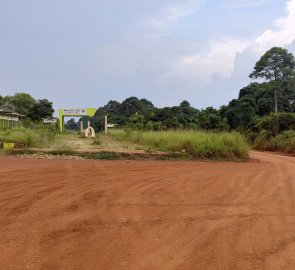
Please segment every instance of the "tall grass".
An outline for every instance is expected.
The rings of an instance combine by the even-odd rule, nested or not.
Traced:
[[[21,128],[23,129],[9,129],[1,131],[0,132],[0,142],[8,142],[24,144],[25,146],[32,147],[40,147],[45,146],[51,141],[54,139],[55,133],[51,131],[44,129],[27,129]]]
[[[157,132],[153,131],[132,131],[114,130],[109,133],[111,137],[112,137],[120,141],[128,141],[128,142],[145,146],[152,150],[157,150],[169,152],[180,152],[188,155],[194,158],[203,159],[241,160],[244,160],[248,158],[249,147],[244,138],[238,133],[232,133],[224,132],[220,133],[195,131],[161,131]]]

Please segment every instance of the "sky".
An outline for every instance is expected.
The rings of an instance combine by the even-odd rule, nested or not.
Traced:
[[[202,108],[209,106],[218,107],[237,97],[240,89],[252,81],[247,77],[263,53],[275,45],[286,48],[295,55],[295,0],[102,0],[0,0],[0,96],[11,95],[18,92],[27,92],[37,99],[46,98],[53,102],[56,110],[60,108],[99,107],[104,105],[110,100],[122,101],[126,98],[132,96],[149,99],[158,107],[178,105],[183,100],[189,101],[193,107]]]

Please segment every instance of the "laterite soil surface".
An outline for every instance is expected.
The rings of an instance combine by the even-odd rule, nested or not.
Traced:
[[[151,269],[155,270],[232,269],[295,269],[295,158],[264,153],[252,152],[252,161],[244,163],[214,162],[108,161],[35,160],[12,157],[0,157],[0,269],[63,269],[78,270],[85,269],[144,270]]]

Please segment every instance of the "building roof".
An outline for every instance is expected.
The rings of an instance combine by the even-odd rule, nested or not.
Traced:
[[[3,112],[13,113],[13,110],[12,110],[6,106],[0,106],[0,111]]]
[[[25,116],[20,114],[19,114],[15,112],[11,109],[6,106],[0,106],[0,113],[2,114],[14,116]]]

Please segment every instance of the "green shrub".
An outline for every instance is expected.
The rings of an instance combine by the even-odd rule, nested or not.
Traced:
[[[264,117],[258,118],[256,120],[255,128],[259,130],[259,131],[266,130],[272,132],[272,135],[275,136],[287,130],[295,130],[295,113],[282,113],[274,114],[274,113]]]
[[[62,155],[71,156],[76,154],[78,153],[74,150],[68,147],[65,147],[61,149],[57,149],[49,151],[48,153],[52,155]]]
[[[84,158],[100,160],[116,160],[120,158],[120,157],[117,153],[113,152],[105,151],[100,151],[102,152],[94,153],[83,153],[79,155],[83,157],[85,157]]]
[[[242,134],[246,137],[248,144],[252,145],[254,144],[256,139],[259,135],[259,134],[260,133],[249,130],[245,130],[247,131],[243,131]]]
[[[272,151],[276,151],[295,154],[295,131],[289,130],[291,131],[286,131],[274,137],[273,137],[271,132],[269,131],[262,131],[256,139],[254,145],[254,149],[259,150]]]
[[[286,131],[281,134],[275,137],[270,140],[270,147],[272,151],[280,151],[288,153],[295,153],[295,131]]]
[[[253,145],[254,149],[259,150],[268,150],[269,148],[269,144],[270,140],[272,137],[272,132],[270,131],[264,130],[259,133],[259,134],[256,138]]]
[[[101,141],[99,137],[98,137],[94,138],[94,139],[92,143],[94,145],[101,145]]]

